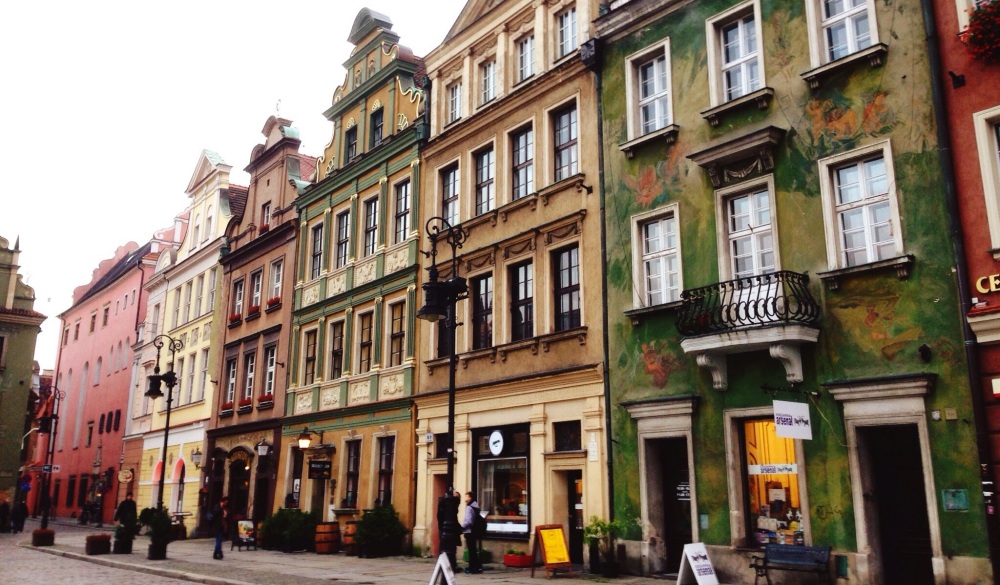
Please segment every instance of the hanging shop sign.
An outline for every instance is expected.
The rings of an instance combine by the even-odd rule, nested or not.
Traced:
[[[774,400],[773,405],[776,436],[786,438],[812,440],[811,422],[808,403],[791,402],[778,400]]]
[[[330,479],[331,475],[331,460],[310,460],[308,467],[308,479]]]

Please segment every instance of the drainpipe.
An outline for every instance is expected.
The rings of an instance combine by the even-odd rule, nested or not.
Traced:
[[[977,441],[977,447],[981,468],[982,488],[984,492],[993,492],[993,466],[985,413],[985,406],[977,348],[977,341],[966,317],[971,308],[971,297],[965,248],[961,233],[950,130],[946,116],[947,111],[938,38],[932,0],[921,0],[930,70],[933,106],[936,123],[938,147],[940,151],[946,197],[950,239],[956,260],[956,273],[961,314],[961,318]],[[990,562],[992,567],[994,584],[1000,583],[1000,544],[995,515],[986,513],[986,520]]]

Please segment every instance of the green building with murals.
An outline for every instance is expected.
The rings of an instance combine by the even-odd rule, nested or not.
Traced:
[[[392,503],[406,526],[412,526],[414,437],[411,408],[415,363],[413,329],[415,320],[418,247],[419,148],[426,133],[423,97],[418,80],[423,63],[399,42],[388,17],[364,8],[357,16],[348,39],[355,48],[343,64],[347,75],[324,114],[332,123],[331,139],[317,162],[316,175],[311,182],[301,181],[295,203],[301,223],[294,274],[296,279],[288,385],[279,474],[285,504],[319,513],[321,521],[355,521],[363,510]],[[328,72],[343,55],[322,55],[320,69]],[[299,442],[300,435],[313,438],[309,446]]]
[[[921,2],[917,0],[710,0],[699,2],[616,0],[602,10],[591,60],[600,83],[605,205],[607,296],[614,516],[630,523],[625,539],[629,571],[650,574],[677,572],[685,543],[704,542],[721,583],[750,583],[756,576],[749,562],[770,544],[831,549],[828,570],[840,583],[991,583],[974,414],[958,303],[945,176],[935,125],[935,95]],[[771,572],[787,582],[811,582],[815,575]]]

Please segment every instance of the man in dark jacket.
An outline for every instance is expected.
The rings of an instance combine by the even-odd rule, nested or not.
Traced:
[[[119,505],[112,519],[134,531],[137,519],[137,507],[132,492],[127,492],[124,500]]]
[[[12,530],[13,533],[19,533],[23,532],[24,524],[28,514],[28,510],[24,501],[19,501],[13,505],[11,514]]]
[[[226,534],[226,530],[228,523],[228,517],[229,513],[228,508],[228,497],[224,497],[212,508],[210,520],[212,530],[215,536],[215,546],[213,558],[219,560],[223,560],[222,542]]]

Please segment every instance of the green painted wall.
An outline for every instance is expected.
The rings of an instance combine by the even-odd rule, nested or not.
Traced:
[[[685,157],[714,140],[738,137],[743,129],[771,125],[788,130],[775,159],[775,221],[781,268],[811,275],[810,290],[822,307],[819,344],[804,345],[804,389],[822,392],[812,407],[814,440],[804,442],[813,542],[848,551],[855,548],[856,531],[841,406],[820,385],[826,382],[900,374],[935,373],[939,378],[926,400],[929,409],[956,408],[958,421],[929,422],[944,555],[987,556],[973,417],[947,222],[946,204],[932,109],[932,99],[920,4],[914,0],[889,0],[876,3],[880,40],[890,46],[884,67],[855,63],[812,92],[799,74],[811,69],[803,1],[799,0],[763,0],[762,38],[766,85],[775,89],[774,101],[763,112],[752,106],[723,117],[720,126],[713,128],[699,113],[709,108],[705,20],[735,4],[716,0],[690,3],[604,47],[602,95],[604,133],[609,325],[615,508],[617,516],[638,516],[640,510],[637,427],[618,402],[675,395],[698,395],[693,431],[698,512],[709,514],[709,527],[700,534],[708,544],[728,545],[730,540],[723,414],[726,409],[768,405],[772,397],[760,389],[761,384],[786,385],[783,368],[763,351],[728,356],[729,390],[713,391],[710,375],[681,350],[675,310],[657,311],[634,326],[622,312],[632,308],[631,216],[676,201],[679,205],[684,289],[719,282],[714,190],[705,171]],[[902,280],[890,269],[841,278],[839,290],[827,290],[815,273],[828,270],[817,159],[889,138],[891,142],[905,252],[916,257],[910,277]],[[681,127],[677,143],[665,146],[661,139],[639,147],[631,160],[618,147],[626,141],[625,57],[670,38],[674,122]],[[970,512],[944,512],[940,505],[940,489],[968,489]],[[916,349],[924,343],[931,347],[934,359],[925,365]]]

